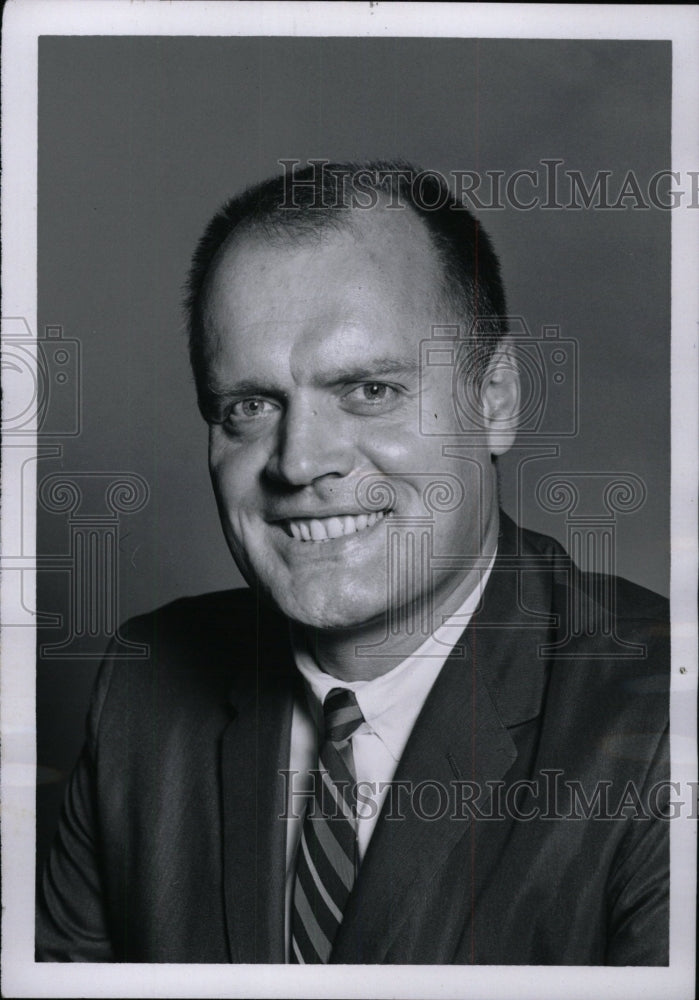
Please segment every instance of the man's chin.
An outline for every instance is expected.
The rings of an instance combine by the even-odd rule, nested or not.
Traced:
[[[279,593],[272,590],[269,594],[269,599],[279,611],[292,621],[300,625],[323,631],[361,631],[386,618],[383,603],[349,598],[340,594],[333,595],[326,592],[321,595],[306,596],[298,593]]]

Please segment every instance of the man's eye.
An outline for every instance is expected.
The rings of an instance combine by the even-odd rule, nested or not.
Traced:
[[[362,390],[366,399],[370,401],[377,401],[385,399],[389,391],[389,386],[382,383],[369,383],[361,387]]]
[[[236,419],[253,419],[267,416],[276,411],[278,407],[268,400],[256,397],[251,397],[240,400],[233,405],[229,413],[229,417]]]
[[[388,405],[396,399],[397,395],[397,390],[388,384],[381,382],[367,382],[356,386],[347,393],[345,398],[350,404],[357,405],[364,407],[377,407]]]

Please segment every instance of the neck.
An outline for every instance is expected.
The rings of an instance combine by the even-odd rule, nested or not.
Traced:
[[[417,650],[428,637],[424,629],[424,601],[420,598],[393,611],[393,621],[400,621],[399,629],[390,627],[389,612],[359,627],[339,630],[328,630],[305,628],[304,633],[307,648],[321,669],[332,676],[344,681],[371,680],[388,672]],[[436,586],[432,595],[432,620],[429,631],[432,635],[437,627],[460,608],[479,586],[485,569],[480,568],[464,572],[460,578],[444,580]],[[496,550],[499,524],[497,509],[487,529],[481,556],[490,559]]]

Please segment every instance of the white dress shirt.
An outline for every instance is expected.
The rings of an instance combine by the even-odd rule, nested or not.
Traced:
[[[428,695],[446,660],[461,636],[477,606],[492,569],[494,556],[477,586],[456,612],[438,627],[416,651],[388,672],[374,679],[348,682],[335,678],[320,669],[296,632],[291,631],[295,662],[304,680],[306,699],[297,699],[293,709],[288,789],[286,871],[286,904],[285,937],[288,957],[296,853],[299,844],[303,817],[311,783],[309,772],[318,767],[319,732],[322,728],[322,703],[332,688],[346,688],[353,691],[365,720],[351,738],[356,777],[361,797],[368,801],[358,806],[357,834],[359,858],[363,860],[390,783],[414,725]]]

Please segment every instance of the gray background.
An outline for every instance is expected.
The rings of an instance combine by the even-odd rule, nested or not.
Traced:
[[[121,519],[120,616],[126,618],[182,595],[239,585],[240,579],[224,545],[208,480],[205,427],[198,415],[187,362],[180,301],[189,255],[210,214],[232,193],[277,171],[280,157],[352,159],[401,156],[438,170],[537,170],[543,157],[556,157],[591,181],[598,170],[610,170],[613,193],[632,169],[644,190],[653,172],[670,167],[671,44],[656,42],[338,38],[48,38],[40,40],[39,137],[38,324],[57,324],[82,346],[83,433],[63,442],[63,457],[39,461],[39,479],[52,472],[135,471],[150,484],[150,501],[141,512]],[[618,518],[617,572],[662,593],[669,590],[669,459],[670,213],[661,210],[518,211],[510,209],[479,213],[501,257],[510,313],[523,316],[533,332],[551,323],[579,343],[580,430],[575,438],[561,439],[559,456],[521,466],[527,451],[517,450],[501,461],[503,507],[523,524],[566,540],[565,518],[541,511],[533,496],[538,477],[557,471],[632,472],[645,482],[648,497],[640,511]],[[69,770],[82,740],[84,714],[97,659],[38,662],[38,858],[41,863]],[[67,615],[68,576],[63,571],[39,574],[39,609]],[[38,554],[65,552],[68,538],[66,516],[39,512]],[[57,642],[66,633],[59,628],[40,630],[40,641]]]

